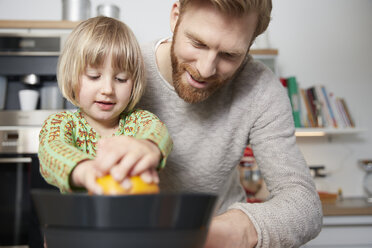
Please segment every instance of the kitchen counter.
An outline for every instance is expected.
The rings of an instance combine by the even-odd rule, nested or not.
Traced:
[[[361,248],[372,247],[372,203],[368,203],[365,198],[359,197],[361,198],[346,198],[340,199],[332,203],[322,203],[324,218],[323,217],[322,229],[319,235],[314,239],[310,241],[305,245],[300,248],[338,247],[339,248]]]
[[[372,215],[372,203],[368,203],[366,199],[367,198],[344,198],[332,203],[322,203],[323,213],[324,216],[340,216],[361,215]]]

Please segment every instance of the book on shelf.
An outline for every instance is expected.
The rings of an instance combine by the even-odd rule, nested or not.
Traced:
[[[355,123],[344,98],[335,96],[333,92],[329,92],[324,85],[316,85],[306,88],[301,88],[298,83],[295,77],[290,77],[288,78],[281,78],[280,81],[287,89],[291,105],[294,122],[296,128],[320,128],[318,127],[327,128],[351,128],[355,127]]]
[[[300,88],[301,99],[301,111],[303,114],[303,118],[307,118],[308,119],[303,122],[308,124],[306,125],[302,125],[305,127],[316,127],[315,118],[314,114],[311,107],[309,100],[307,96],[306,90],[302,88]]]
[[[338,127],[338,124],[335,115],[334,111],[331,105],[329,96],[328,92],[325,87],[326,86],[320,86],[321,90],[322,93],[325,101],[326,108],[328,112],[330,120],[332,126],[336,128]]]
[[[344,125],[344,127],[350,127],[351,125],[350,121],[349,121],[343,106],[339,98],[337,97],[336,96],[335,103],[337,108],[339,113],[340,113],[341,118]]]
[[[350,127],[355,127],[353,120],[347,106],[345,99],[340,97],[334,97],[333,94],[329,94],[327,90],[324,86],[320,85],[316,85],[310,88],[315,90],[313,91],[318,104],[319,109],[318,118],[318,127],[331,128],[336,128],[341,127],[345,128]]]
[[[346,119],[347,127],[355,127],[355,124],[349,110],[347,105],[345,99],[337,96],[336,101],[339,102],[340,109],[345,119]]]
[[[314,117],[314,121],[315,127],[323,127],[323,118],[320,110],[320,106],[317,94],[316,93],[315,87],[310,87],[306,89],[306,90],[308,98],[312,111],[312,113]]]
[[[336,98],[334,94],[331,92],[328,93],[329,99],[329,100],[331,107],[333,111],[334,116],[337,123],[337,127],[344,128],[348,127],[347,126],[346,122],[343,119],[342,114],[339,109],[336,102]]]
[[[330,105],[329,99],[327,91],[323,85],[315,85],[316,95],[317,95],[321,110],[323,118],[323,127],[332,127],[337,128],[337,123]]]
[[[280,81],[283,86],[283,87],[287,88],[287,79],[285,78],[280,78]]]
[[[299,95],[297,82],[295,77],[290,77],[286,79],[288,92],[289,97],[292,108],[292,113],[294,121],[295,127],[302,127],[301,123],[300,108],[300,100]]]

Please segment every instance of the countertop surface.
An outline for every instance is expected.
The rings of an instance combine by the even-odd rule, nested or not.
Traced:
[[[342,198],[333,203],[322,203],[323,213],[324,216],[340,216],[361,215],[372,215],[372,203],[367,202],[367,198]]]

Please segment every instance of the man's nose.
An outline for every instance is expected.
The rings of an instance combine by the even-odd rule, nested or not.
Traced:
[[[216,71],[217,63],[217,55],[213,52],[209,52],[202,54],[202,55],[198,60],[196,67],[201,77],[206,78],[208,78],[214,75],[215,75]]]

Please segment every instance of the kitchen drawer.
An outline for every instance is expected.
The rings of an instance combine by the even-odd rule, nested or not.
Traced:
[[[334,216],[328,217],[324,217],[323,226],[322,230],[318,237],[304,245],[303,248],[321,248],[340,247],[359,248],[372,247],[372,216]]]

